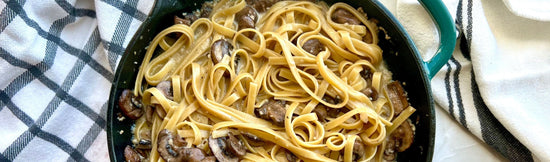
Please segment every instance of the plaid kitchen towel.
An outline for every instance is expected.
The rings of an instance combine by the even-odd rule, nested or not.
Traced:
[[[153,4],[153,0],[129,0],[125,1],[111,0],[31,0],[2,0],[0,4],[0,109],[0,161],[109,161],[105,128],[107,101],[116,66],[118,61],[130,39],[149,13]]]

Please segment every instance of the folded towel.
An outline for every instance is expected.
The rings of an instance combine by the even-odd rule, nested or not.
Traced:
[[[515,5],[526,1],[505,1],[508,8],[500,1],[458,0],[446,0],[445,2],[463,35],[459,38],[458,45],[451,59],[432,80],[432,90],[437,105],[449,113],[455,120],[506,158],[512,161],[550,160],[550,140],[543,137],[549,134],[550,122],[550,111],[546,108],[550,103],[550,54],[550,23],[537,20],[546,20],[548,7],[542,8],[533,3],[526,3],[520,6]],[[389,7],[411,35],[425,58],[429,58],[437,48],[437,34],[431,33],[428,29],[436,30],[428,14],[424,11],[419,3],[413,0],[400,0],[395,3],[396,7]],[[527,15],[527,19],[516,15]],[[547,2],[538,5],[546,6]],[[512,11],[507,10],[512,7]]]
[[[125,2],[112,0],[81,0],[63,1],[45,0],[41,1],[5,0],[0,2],[0,75],[0,138],[0,161],[109,161],[105,128],[107,101],[115,69],[118,61],[130,39],[151,10],[153,2],[148,0],[129,0]]]
[[[516,0],[503,0],[507,8],[515,15],[535,20],[546,21],[550,21],[550,1],[544,0],[524,0],[520,1]]]

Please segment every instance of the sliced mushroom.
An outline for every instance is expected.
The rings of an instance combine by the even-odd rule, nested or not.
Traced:
[[[367,80],[368,83],[371,83],[373,73],[369,70],[371,69],[365,69],[361,71],[360,74],[363,79]]]
[[[158,84],[157,84],[156,88],[163,93],[163,94],[167,99],[172,100],[173,100],[173,93],[172,82],[169,80],[165,81],[162,81]]]
[[[299,160],[299,158],[291,152],[287,150],[285,150],[285,155],[286,159],[290,162],[295,162]]]
[[[353,151],[353,161],[356,161],[362,158],[362,156],[365,152],[365,147],[361,139],[359,138],[357,138],[354,143],[353,149],[352,153]]]
[[[331,18],[334,22],[342,24],[359,25],[361,24],[361,21],[350,12],[348,10],[341,8],[339,8],[335,10],[331,16]]]
[[[365,152],[365,147],[361,139],[359,138],[357,138],[354,142],[353,146],[352,155],[352,161],[357,161],[362,158],[362,156]],[[343,150],[340,150],[340,154],[343,155],[345,151],[345,149],[341,149]]]
[[[247,139],[248,144],[255,147],[262,146],[266,143],[263,140],[257,136],[247,132],[241,132],[241,135]]]
[[[150,149],[152,148],[151,141],[152,140],[145,139],[141,139],[136,146],[136,148],[141,149]]]
[[[263,106],[262,107],[255,109],[254,112],[257,117],[267,120],[270,120],[268,114],[267,108]]]
[[[397,128],[393,134],[395,134],[395,135],[398,140],[399,146],[397,147],[399,152],[403,152],[404,151],[410,147],[414,139],[414,133],[412,129],[411,124],[409,120],[407,120],[407,121],[403,123]]]
[[[237,20],[238,24],[238,29],[240,30],[248,28],[254,28],[258,18],[257,13],[255,9],[248,5],[247,6],[237,13],[235,19]],[[244,35],[250,38],[253,38],[254,34],[255,33],[249,32],[248,32]]]
[[[142,158],[131,146],[127,145],[124,150],[124,156],[126,161],[129,162],[140,162]]]
[[[216,162],[216,157],[214,156],[209,156],[205,157],[205,158],[200,161],[202,162]]]
[[[338,116],[342,109],[346,109],[344,108],[334,108],[326,107],[327,111],[327,116],[333,118],[339,117]],[[337,98],[336,99],[330,96],[326,95],[323,98],[323,100],[331,104],[335,104],[339,102]]]
[[[224,56],[230,56],[231,52],[231,51],[233,48],[233,47],[227,40],[223,39],[218,39],[220,40],[217,40],[212,44],[210,53],[211,57],[212,60],[214,64],[221,62]]]
[[[163,107],[162,109],[162,105],[158,104],[154,104],[155,111],[160,118],[163,119],[164,119],[164,118],[166,115],[166,111],[165,111]]]
[[[166,115],[166,113],[160,104],[151,104],[153,105],[148,105],[145,109],[145,113],[146,121],[150,123],[154,122],[153,121],[154,115],[156,111],[156,113],[162,120]]]
[[[284,125],[285,112],[286,112],[285,104],[282,101],[271,99],[269,101],[263,104],[260,108],[256,109],[255,110],[255,115],[259,117],[266,120],[271,120],[275,125],[283,127]]]
[[[198,19],[198,17],[193,14],[185,14],[184,12],[183,18],[180,17],[176,15],[174,17],[174,24],[182,24],[190,26],[192,23]]]
[[[383,156],[384,160],[391,161],[395,160],[397,152],[398,151],[396,151],[394,146],[396,141],[394,140],[389,140],[386,144],[386,146],[384,150],[384,154]]]
[[[143,128],[139,129],[139,132],[137,132],[139,135],[138,143],[136,143],[134,144],[136,149],[140,149],[144,150],[151,149],[152,145],[151,141],[151,128],[149,127],[141,127]],[[136,135],[135,137],[137,137]]]
[[[229,134],[227,137],[226,141],[225,141],[228,147],[229,151],[234,155],[240,156],[244,156],[246,153],[246,148],[243,143],[243,142],[239,140],[240,139],[236,137],[231,133],[229,133]]]
[[[370,29],[369,31],[367,27],[367,31],[363,37],[362,41],[369,44],[373,43],[373,37],[370,31]]]
[[[409,106],[409,104],[407,100],[407,95],[406,95],[404,90],[399,81],[393,81],[387,85],[386,90],[390,101],[393,106],[394,110],[394,116],[398,116],[405,108]]]
[[[229,155],[227,154],[231,154],[229,152],[225,150],[227,146],[223,139],[222,140],[223,137],[218,138],[214,138],[211,136],[210,135],[208,142],[209,140],[209,146],[212,152],[218,161],[223,162],[238,162],[239,159],[237,157]]]
[[[181,151],[183,158],[182,160],[184,161],[193,162],[200,162],[206,158],[204,151],[200,150],[202,149],[194,148],[183,148],[183,150]]]
[[[317,39],[308,39],[302,46],[302,48],[307,52],[312,54],[316,56],[317,54],[325,49],[325,46]]]
[[[174,15],[173,22],[175,24],[183,24],[189,26],[195,21],[199,18],[193,14],[183,13],[183,18],[178,16],[179,15]],[[168,36],[174,39],[177,39],[183,34],[179,32],[173,32],[175,33],[170,33]]]
[[[280,0],[246,0],[247,4],[252,6],[255,10],[261,13],[266,11],[274,4]]]
[[[372,101],[376,101],[378,98],[378,92],[372,87],[368,87],[360,91],[364,94]]]
[[[125,116],[130,118],[131,119],[135,120],[142,116],[143,112],[142,109],[143,105],[141,102],[141,97],[137,96],[135,96],[131,90],[127,89],[125,89],[121,94],[119,98],[118,103],[119,107]]]
[[[323,104],[319,104],[311,111],[314,112],[317,116],[319,121],[324,122],[326,117],[327,117],[328,114],[327,113],[326,106],[322,105]]]
[[[367,84],[367,88],[366,88],[360,91],[364,94],[372,101],[374,101],[378,99],[378,93],[374,87],[372,87],[372,77],[373,73],[369,70],[371,69],[365,69],[360,72],[361,77],[366,80]]]
[[[394,160],[397,152],[402,152],[409,148],[412,144],[414,139],[414,132],[413,132],[411,124],[409,120],[407,120],[404,122],[390,134],[389,140],[386,144],[386,148],[384,151],[384,159],[387,160]]]
[[[184,153],[184,147],[183,147],[186,143],[184,140],[177,135],[174,136],[169,130],[165,129],[161,131],[160,132],[158,136],[158,150],[157,150],[161,156],[165,161],[181,161],[185,158]]]

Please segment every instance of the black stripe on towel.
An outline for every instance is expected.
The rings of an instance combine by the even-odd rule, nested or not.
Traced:
[[[467,58],[469,58],[470,52],[471,49],[468,47],[471,47],[472,35],[473,23],[472,12],[472,8],[473,4],[472,0],[468,0],[467,13],[468,19],[466,33],[467,43],[464,45],[467,45],[468,48],[464,48],[466,49],[463,51],[467,51],[465,53],[469,54],[468,55]],[[462,47],[461,48],[462,50]]]
[[[529,162],[533,161],[532,153],[508,131],[494,116],[490,111],[487,106],[484,102],[481,96],[477,83],[475,79],[475,73],[472,67],[471,74],[471,88],[473,100],[480,124],[481,132],[483,141],[492,147],[504,157],[511,161],[516,161]],[[462,51],[465,53],[465,57],[469,59],[470,55],[472,35],[473,31],[473,25],[472,8],[473,4],[472,0],[468,0],[467,11],[467,17],[468,15],[466,34],[467,42],[467,49]]]
[[[463,103],[462,96],[460,89],[460,85],[459,78],[461,69],[462,71],[462,66],[453,56],[450,60],[455,66],[456,68],[453,74],[454,92],[456,96],[456,100],[458,109],[459,121],[465,128],[468,128],[465,117],[464,107]]]
[[[447,61],[446,66],[448,67],[447,70],[445,74],[445,80],[444,78],[445,84],[445,91],[446,91],[449,108],[448,110],[450,115],[453,119],[457,119],[456,118],[454,114],[454,104],[451,92],[450,79],[450,74],[452,70],[452,68],[451,66]]]
[[[474,104],[477,112],[480,124],[483,139],[488,145],[492,147],[503,156],[508,159],[512,161],[520,161],[527,162],[534,161],[530,151],[523,145],[509,132],[504,127],[493,115],[485,104],[481,96],[479,91],[478,86],[475,80],[475,74],[473,70],[471,72],[471,84],[473,95]]]

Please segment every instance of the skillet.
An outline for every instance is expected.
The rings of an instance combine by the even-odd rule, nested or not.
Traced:
[[[386,32],[380,32],[379,38],[384,38],[386,33],[392,39],[380,39],[379,45],[383,50],[383,57],[393,75],[393,79],[406,83],[403,87],[407,92],[410,104],[418,110],[410,118],[416,126],[414,141],[410,148],[398,154],[397,161],[431,161],[433,153],[435,134],[435,122],[434,103],[431,92],[430,80],[450,58],[456,42],[456,34],[452,18],[443,3],[439,0],[419,0],[431,15],[439,30],[440,42],[438,52],[428,61],[423,61],[416,47],[410,37],[392,14],[377,0],[355,0],[346,3],[356,8],[362,7],[369,17],[379,20],[378,26],[383,27]],[[124,161],[124,149],[126,145],[131,145],[131,127],[135,121],[127,119],[121,121],[116,118],[121,112],[117,106],[118,97],[124,89],[133,89],[135,81],[140,64],[143,59],[146,50],[145,48],[157,33],[170,26],[173,19],[173,15],[184,12],[189,12],[200,8],[204,0],[187,1],[183,0],[157,0],[150,14],[133,37],[120,61],[113,81],[108,104],[107,121],[107,133],[109,154],[111,161]],[[339,2],[335,0],[324,0],[329,4]]]

